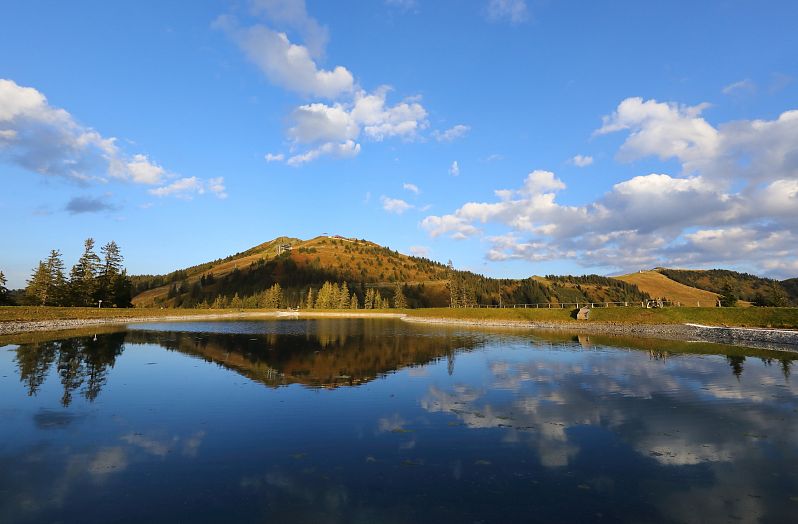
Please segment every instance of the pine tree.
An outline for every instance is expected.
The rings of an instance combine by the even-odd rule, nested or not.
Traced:
[[[211,306],[212,309],[225,309],[228,305],[226,297],[222,295],[217,295],[214,300]]]
[[[65,305],[67,301],[67,289],[66,278],[64,272],[64,264],[59,250],[52,250],[46,262],[47,271],[49,274],[49,286],[45,305],[60,306]]]
[[[308,290],[308,291],[306,299],[305,304],[306,309],[313,309],[315,305],[313,289],[311,286]]]
[[[236,292],[233,297],[230,303],[230,307],[234,309],[239,309],[243,308],[243,302],[241,298],[239,296],[237,292]]]
[[[69,283],[69,287],[70,303],[75,306],[92,306],[95,292],[96,280],[101,264],[101,260],[94,251],[94,241],[91,237],[84,241],[84,252],[78,261],[72,268],[70,272]]]
[[[111,291],[112,303],[115,307],[121,307],[126,308],[131,306],[132,292],[132,282],[127,276],[126,270],[123,269],[112,281],[112,287]],[[197,297],[191,297],[194,301]]]
[[[372,288],[368,288],[365,294],[364,303],[364,309],[372,309],[374,306],[374,289]]]
[[[357,300],[357,295],[353,292],[350,299],[350,304],[349,308],[353,310],[359,309],[358,298]]]
[[[51,287],[51,276],[46,263],[44,261],[40,261],[35,271],[27,282],[27,286],[24,293],[30,298],[33,303],[40,306],[44,306],[47,302]]]
[[[379,290],[374,291],[373,299],[373,303],[372,308],[375,309],[383,309],[383,300]]]
[[[394,307],[398,309],[407,309],[407,303],[402,289],[402,285],[397,281],[395,288],[394,295]]]
[[[337,307],[340,309],[348,309],[350,306],[350,298],[348,286],[345,282],[340,285],[338,297],[338,303]]]
[[[103,258],[97,279],[97,284],[95,289],[94,300],[101,300],[109,305],[113,305],[113,290],[116,278],[121,272],[123,259],[118,246],[114,241],[111,241],[101,248]]]
[[[7,281],[5,276],[1,270],[0,273],[0,305],[4,305],[8,303],[8,290],[6,287]]]

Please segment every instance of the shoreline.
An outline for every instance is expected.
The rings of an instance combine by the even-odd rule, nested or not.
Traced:
[[[34,332],[66,330],[105,325],[120,325],[137,323],[251,319],[328,318],[394,318],[410,323],[475,327],[492,327],[607,335],[636,336],[648,338],[709,342],[788,352],[798,352],[798,331],[780,329],[713,326],[686,323],[682,324],[659,324],[596,322],[570,322],[478,319],[466,319],[412,316],[404,313],[374,312],[311,312],[270,311],[266,312],[242,312],[184,315],[41,320],[37,321],[12,321],[0,322],[0,335],[12,335]]]

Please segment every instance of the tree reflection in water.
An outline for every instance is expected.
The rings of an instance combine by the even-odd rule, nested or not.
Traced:
[[[106,382],[109,368],[113,367],[117,357],[122,354],[126,336],[125,332],[89,336],[21,345],[17,351],[17,362],[21,381],[26,385],[29,396],[35,396],[46,379],[54,363],[63,388],[61,403],[64,407],[69,406],[76,391],[82,387],[81,394],[90,402],[97,398]]]

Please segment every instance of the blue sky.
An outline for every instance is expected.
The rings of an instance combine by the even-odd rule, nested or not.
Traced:
[[[13,287],[21,287],[37,262],[57,247],[71,266],[89,235],[101,244],[113,239],[122,247],[130,273],[161,273],[235,253],[279,235],[309,238],[325,232],[363,238],[493,276],[596,272],[608,274],[658,266],[734,268],[778,277],[798,276],[798,149],[798,5],[794,2],[585,2],[514,0],[434,1],[430,0],[352,1],[253,0],[236,2],[6,2],[0,20],[0,234],[4,240],[0,266]]]

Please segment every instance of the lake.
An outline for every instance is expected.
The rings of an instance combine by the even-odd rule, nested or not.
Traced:
[[[790,374],[798,354],[759,351],[711,344],[426,326],[382,319],[151,323],[54,334],[26,334],[0,347],[0,522],[363,522],[795,522],[798,514],[798,391]]]

